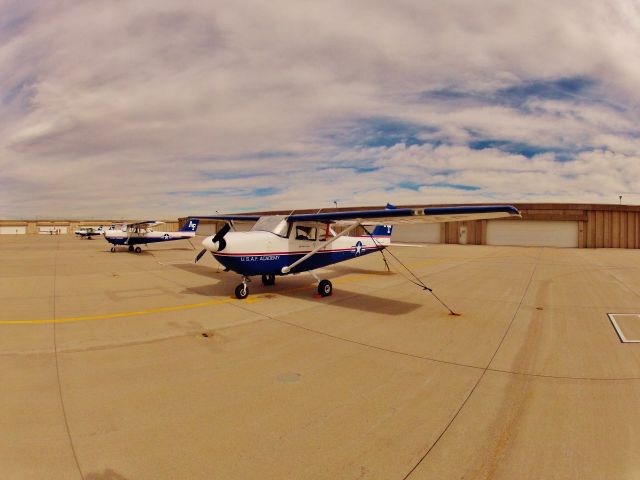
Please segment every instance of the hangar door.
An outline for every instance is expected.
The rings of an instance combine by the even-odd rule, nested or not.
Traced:
[[[578,222],[570,221],[513,221],[489,220],[487,227],[487,245],[496,245],[535,246],[565,247],[578,248]]]
[[[26,226],[0,226],[0,234],[26,234]]]
[[[67,234],[68,232],[68,227],[64,226],[38,226],[38,233],[41,234]]]
[[[392,233],[392,241],[397,242],[435,243],[441,243],[440,232],[440,224],[434,223],[425,223],[423,224],[404,224],[394,225]]]

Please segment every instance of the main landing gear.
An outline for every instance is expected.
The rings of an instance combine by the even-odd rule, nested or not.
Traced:
[[[326,297],[331,295],[332,291],[332,283],[328,280],[324,279],[319,282],[318,288],[318,292],[322,297]]]
[[[130,252],[141,253],[142,251],[141,247],[132,245],[129,245],[128,247],[128,251]],[[114,244],[110,249],[111,252],[113,253],[117,251],[118,250],[116,246]]]
[[[276,280],[275,279],[275,275],[271,274],[266,274],[268,275],[262,275],[262,281],[263,285],[268,286],[274,285]]]
[[[318,294],[323,297],[331,296],[332,292],[332,283],[326,279],[320,280],[313,270],[309,270],[309,273],[319,282],[318,287]]]

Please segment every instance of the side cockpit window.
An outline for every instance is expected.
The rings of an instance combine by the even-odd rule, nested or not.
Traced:
[[[316,241],[316,228],[312,227],[297,225],[295,232],[295,240],[301,240]]]

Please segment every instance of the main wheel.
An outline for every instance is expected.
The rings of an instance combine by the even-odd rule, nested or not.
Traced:
[[[268,275],[262,275],[262,281],[263,285],[267,286],[274,285],[275,283],[275,275],[271,274],[266,274]]]
[[[332,285],[330,281],[328,280],[321,280],[318,286],[318,292],[322,297],[326,297],[332,294]]]
[[[129,245],[128,251],[131,252],[135,251],[134,250],[134,246],[133,245]]]
[[[112,246],[110,250],[112,253],[116,251],[116,247],[114,246]]]
[[[141,251],[141,247],[137,246],[139,247],[135,247],[135,253],[141,253],[142,249]]]
[[[241,284],[237,286],[235,290],[235,294],[236,298],[240,299],[244,299],[248,297],[249,291],[248,287],[244,284]]]

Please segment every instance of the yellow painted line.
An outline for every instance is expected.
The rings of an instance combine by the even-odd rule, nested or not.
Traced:
[[[145,315],[170,311],[175,311],[191,309],[214,305],[217,305],[231,302],[236,299],[228,298],[226,299],[183,305],[164,307],[134,311],[119,313],[88,316],[71,317],[56,319],[19,320],[0,320],[0,325],[33,324],[41,324],[64,323],[87,321],[135,316]]]
[[[30,325],[79,322],[128,317],[146,315],[158,313],[193,309],[236,302],[253,303],[269,298],[270,293],[266,293],[248,297],[242,301],[231,297],[217,300],[183,305],[163,307],[119,313],[88,316],[71,317],[56,319],[11,320],[0,320],[0,325]],[[364,277],[369,277],[365,274],[357,274],[337,279],[332,283],[345,283],[357,281]],[[272,294],[282,294],[311,288],[307,285],[304,286],[277,291]]]

